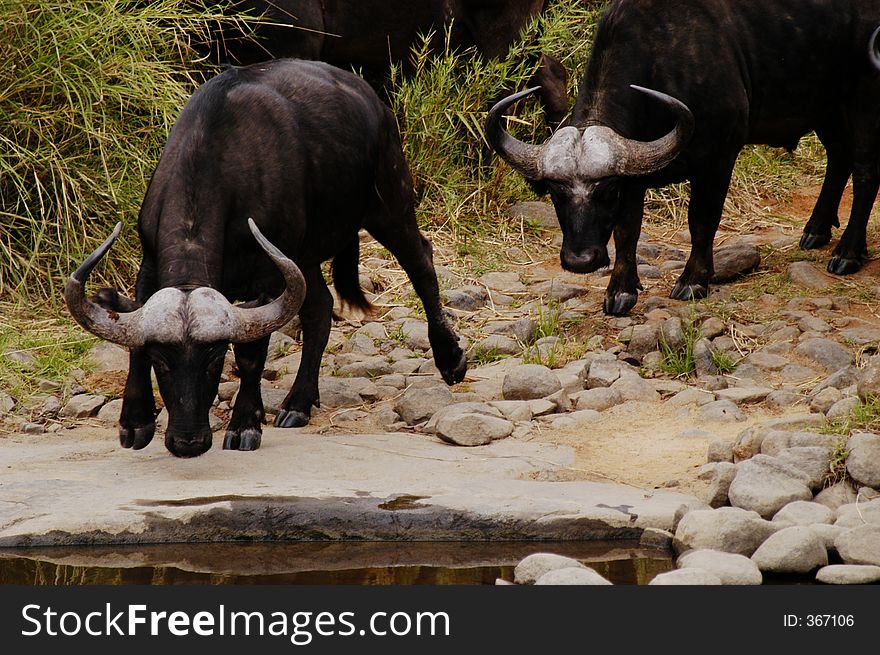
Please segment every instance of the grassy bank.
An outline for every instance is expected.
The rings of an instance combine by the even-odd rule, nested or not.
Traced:
[[[183,104],[209,68],[197,59],[190,42],[217,16],[187,9],[183,0],[89,0],[75,3],[41,2],[0,2],[0,53],[8,64],[0,73],[0,227],[0,300],[61,310],[60,291],[67,274],[121,219],[126,227],[112,257],[96,271],[95,282],[130,290],[139,258],[135,227],[138,208],[168,132]],[[485,61],[468,52],[429,57],[425,48],[415,47],[416,75],[406,78],[394,70],[388,85],[390,101],[398,117],[417,188],[420,224],[459,257],[476,255],[486,242],[488,248],[523,229],[506,216],[509,204],[533,196],[522,180],[497,158],[488,162],[481,129],[489,103],[511,88],[522,88],[533,73],[537,52],[547,52],[562,60],[571,74],[571,102],[587,60],[600,5],[579,0],[561,0],[526,30],[527,38],[513,45],[507,62]],[[750,148],[742,155],[728,203],[728,214],[746,220],[761,212],[763,199],[816,179],[822,169],[823,150],[812,140],[794,155],[767,148]],[[650,193],[647,220],[684,227],[688,188],[685,183]],[[523,139],[541,141],[548,135],[536,101],[523,102],[510,128]]]

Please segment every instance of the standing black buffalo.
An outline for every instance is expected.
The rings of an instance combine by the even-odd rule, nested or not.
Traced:
[[[362,71],[367,78],[384,79],[392,62],[410,66],[411,48],[419,43],[420,36],[435,32],[432,50],[442,52],[444,45],[444,30],[451,26],[451,48],[473,48],[487,58],[505,58],[509,48],[532,19],[544,11],[549,0],[409,0],[405,2],[389,2],[385,0],[236,0],[226,11],[233,16],[237,13],[260,17],[261,21],[248,23],[254,34],[247,34],[234,24],[224,23],[213,37],[213,58],[220,62],[250,64],[277,57],[295,57],[324,61],[348,69],[352,67]],[[533,82],[542,86],[541,97],[549,124],[558,125],[567,112],[567,74],[561,62],[544,54]],[[197,0],[203,4],[214,4],[205,0]]]
[[[827,267],[831,273],[848,274],[860,269],[866,254],[865,228],[880,183],[880,126],[876,117],[880,103],[880,76],[866,57],[868,38],[880,19],[880,2],[875,0],[614,0],[603,15],[569,126],[560,129],[542,146],[524,144],[507,133],[502,124],[503,111],[529,91],[509,97],[493,107],[486,124],[487,140],[539,193],[550,192],[563,233],[562,267],[575,272],[591,272],[609,263],[606,245],[613,232],[617,255],[603,306],[606,314],[626,314],[636,302],[640,284],[635,263],[646,189],[689,178],[691,191],[688,219],[692,243],[691,255],[670,296],[682,300],[706,297],[713,272],[713,243],[737,154],[747,142],[794,148],[802,136],[814,129],[827,150],[828,163],[824,184],[801,241],[801,248],[817,248],[829,243],[841,196],[850,174],[854,182],[854,201],[849,223]]]
[[[73,317],[87,330],[130,349],[130,366],[120,421],[120,440],[123,447],[144,448],[153,438],[155,409],[149,373],[153,367],[170,417],[164,443],[175,456],[199,456],[212,446],[207,414],[215,396],[228,343],[233,343],[241,384],[223,445],[226,449],[253,450],[259,446],[264,413],[259,386],[270,334],[299,311],[303,334],[303,357],[295,380],[274,425],[293,428],[307,424],[312,406],[319,404],[318,373],[331,325],[332,298],[321,272],[321,263],[333,258],[332,276],[339,296],[353,307],[370,308],[358,284],[359,228],[364,227],[400,261],[424,305],[436,365],[448,385],[462,380],[467,362],[441,308],[430,243],[419,232],[415,219],[413,189],[394,117],[365,82],[356,75],[317,61],[278,60],[244,68],[231,68],[199,88],[181,112],[150,183],[138,219],[143,258],[137,279],[136,302],[120,297],[113,288],[99,291],[96,301],[85,298],[83,289],[89,272],[110,247],[112,237],[87,260],[67,283],[66,298]]]

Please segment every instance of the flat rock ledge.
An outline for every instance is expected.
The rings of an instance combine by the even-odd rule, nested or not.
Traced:
[[[628,486],[580,481],[555,482],[536,480],[573,463],[573,452],[566,447],[506,440],[465,449],[438,442],[434,437],[408,434],[333,435],[266,428],[260,450],[247,453],[223,451],[218,443],[200,458],[187,460],[171,457],[158,438],[141,452],[120,449],[113,431],[80,429],[74,434],[20,435],[3,443],[5,471],[0,483],[0,547],[198,542],[238,540],[388,540],[571,540],[636,539],[648,528],[671,530],[678,507],[698,503],[694,496],[658,489],[650,493]]]

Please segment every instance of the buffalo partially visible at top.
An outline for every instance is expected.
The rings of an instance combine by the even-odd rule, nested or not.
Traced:
[[[456,49],[473,48],[487,58],[505,58],[510,48],[530,21],[544,11],[550,0],[412,0],[393,2],[385,0],[238,0],[230,5],[227,14],[260,17],[260,21],[247,21],[253,35],[232,23],[221,23],[213,36],[210,56],[219,63],[250,64],[275,58],[292,57],[324,61],[339,67],[360,70],[369,79],[384,79],[393,63],[401,64],[405,70],[411,67],[411,49],[419,45],[423,36],[433,33],[432,51],[441,53],[445,45],[445,30],[450,29],[450,47]],[[563,65],[551,56],[543,55],[533,83],[541,86],[541,99],[549,125],[557,125],[567,113],[567,74]],[[216,4],[201,0],[202,5]]]
[[[878,58],[869,42],[880,20],[880,0],[620,0],[612,1],[601,20],[570,121],[542,145],[522,143],[506,131],[502,115],[524,92],[503,100],[491,110],[486,125],[487,141],[541,193],[550,193],[563,233],[561,265],[572,272],[590,273],[609,264],[607,244],[613,233],[617,253],[603,307],[607,314],[625,314],[635,305],[640,284],[635,261],[646,190],[686,179],[692,183],[688,217],[692,252],[670,296],[682,300],[706,297],[713,274],[713,244],[737,155],[746,143],[795,148],[802,136],[814,130],[827,151],[827,168],[822,189],[799,245],[806,250],[830,243],[844,187],[852,175],[854,198],[849,222],[828,264],[829,272],[841,275],[858,271],[867,257],[866,227],[880,182],[880,74],[871,61]]]

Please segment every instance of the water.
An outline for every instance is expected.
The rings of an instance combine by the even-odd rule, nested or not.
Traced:
[[[512,581],[514,567],[523,557],[536,552],[551,552],[572,557],[590,566],[615,584],[646,585],[655,575],[673,569],[672,555],[664,551],[639,548],[637,541],[603,542],[337,542],[173,544],[133,546],[81,546],[0,550],[0,584],[45,585],[134,584],[167,585],[227,584],[234,585],[312,584],[331,585],[395,585],[494,584],[497,577]]]

